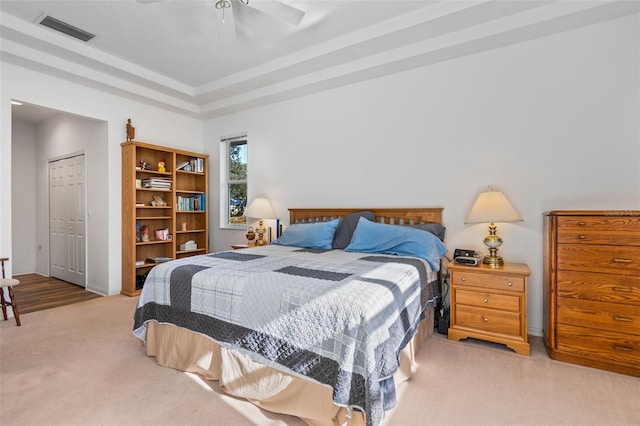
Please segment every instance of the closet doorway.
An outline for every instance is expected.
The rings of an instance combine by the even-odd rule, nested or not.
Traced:
[[[77,287],[103,295],[116,291],[110,287],[109,272],[109,216],[120,213],[109,210],[109,154],[108,121],[79,115],[32,104],[12,105],[11,193],[11,263],[13,275],[37,274],[79,284]],[[51,195],[52,189],[50,175],[61,174],[49,169],[57,168],[67,160],[79,155],[83,156],[84,165],[77,166],[81,173],[67,171],[74,179],[81,178],[81,184],[73,184],[76,197],[56,204],[56,197]],[[64,242],[51,240],[58,237],[57,222],[65,223],[66,238]],[[75,221],[69,212],[77,212]],[[71,220],[72,230],[65,221]],[[68,214],[71,219],[62,219]]]

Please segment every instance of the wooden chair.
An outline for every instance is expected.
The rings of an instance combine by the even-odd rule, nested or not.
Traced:
[[[5,261],[10,260],[7,258],[0,258],[0,261],[2,269],[2,277],[0,281],[0,299],[3,315],[5,320],[9,319],[8,318],[7,311],[7,305],[11,306],[13,311],[17,326],[20,326],[19,312],[15,300],[13,290],[13,286],[17,285],[21,282],[19,280],[11,278],[5,278]],[[10,301],[6,301],[4,290],[5,286],[7,288]]]

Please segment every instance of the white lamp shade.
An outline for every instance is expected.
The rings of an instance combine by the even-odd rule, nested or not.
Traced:
[[[267,199],[262,197],[257,197],[248,206],[245,211],[245,216],[252,218],[263,219],[272,219],[276,218],[275,212]]]
[[[480,193],[469,213],[465,222],[469,224],[476,223],[516,222],[523,220],[520,215],[507,199],[504,194],[498,191],[492,191],[490,187],[489,191]]]

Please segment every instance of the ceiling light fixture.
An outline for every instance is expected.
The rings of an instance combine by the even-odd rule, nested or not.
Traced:
[[[230,1],[228,0],[218,0],[215,4],[215,8],[218,9],[222,9],[223,16],[222,17],[222,22],[225,23],[224,10],[224,9],[231,8],[232,6]],[[249,2],[249,0],[237,0],[241,3],[247,5]]]

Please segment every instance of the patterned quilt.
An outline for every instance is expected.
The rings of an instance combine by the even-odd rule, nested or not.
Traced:
[[[323,251],[271,245],[243,250],[228,251],[180,259],[157,265],[150,271],[142,291],[134,317],[134,334],[144,341],[146,336],[146,322],[153,320],[186,328],[209,337],[225,348],[232,349],[258,362],[332,387],[334,404],[364,411],[368,425],[380,424],[385,411],[395,406],[395,388],[392,377],[398,367],[398,353],[414,335],[425,309],[435,307],[438,296],[437,276],[425,261],[417,258],[344,252],[340,250]]]

